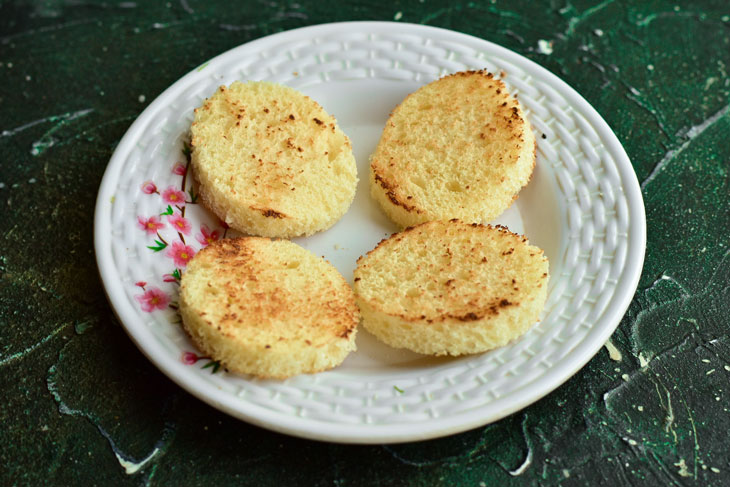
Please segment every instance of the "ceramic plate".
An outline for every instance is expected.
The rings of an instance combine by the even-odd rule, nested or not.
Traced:
[[[558,387],[597,353],[619,323],[637,287],[645,250],[645,216],[639,185],[623,147],[597,112],[563,81],[531,61],[493,43],[459,33],[425,26],[376,22],[356,22],[314,26],[273,35],[239,46],[201,65],[162,93],[131,126],[112,156],[100,187],[95,216],[95,245],[100,272],[109,300],[132,340],[156,366],[186,390],[215,407],[248,422],[277,431],[308,438],[350,443],[381,443],[419,440],[452,434],[495,421],[526,406]],[[331,230],[295,241],[332,262],[351,281],[356,259],[396,229],[369,197],[367,163],[390,111],[409,93],[444,74],[481,67],[499,75],[522,102],[539,142],[534,176],[514,205],[497,220],[544,249],[550,260],[549,298],[541,320],[523,338],[493,352],[458,358],[432,358],[386,347],[360,328],[356,351],[336,370],[279,381],[264,381],[227,373],[195,350],[182,330],[175,310],[179,276],[188,258],[210,240],[230,236],[218,219],[197,205],[186,172],[185,146],[194,109],[220,85],[239,80],[268,80],[292,86],[311,96],[333,114],[351,139],[361,177],[353,207]]]

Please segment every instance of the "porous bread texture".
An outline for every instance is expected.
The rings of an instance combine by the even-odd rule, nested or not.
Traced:
[[[379,243],[375,248],[359,259],[354,274],[354,290],[365,328],[388,345],[425,354],[442,355],[461,355],[481,352],[502,346],[522,335],[538,320],[547,296],[548,262],[541,249],[529,244],[525,237],[512,233],[504,227],[468,223],[453,220],[428,222],[395,234]]]
[[[202,203],[233,228],[250,235],[287,238],[315,233],[331,226],[344,215],[353,200],[358,179],[350,141],[338,126],[335,119],[313,100],[292,88],[268,82],[235,82],[228,88],[222,86],[195,111],[195,119],[191,127],[192,165]]]
[[[180,308],[184,327],[197,347],[231,371],[266,378],[285,378],[299,374],[319,372],[339,365],[351,351],[356,350],[355,339],[359,316],[352,289],[339,272],[329,263],[290,241],[255,237],[242,237],[234,239],[224,239],[213,243],[196,254],[181,277]]]
[[[371,194],[391,220],[404,227],[428,221],[457,218],[467,222],[487,222],[497,217],[515,200],[520,189],[529,182],[535,163],[535,137],[517,99],[509,95],[503,82],[486,71],[467,71],[449,75],[422,87],[407,97],[390,115],[376,149],[371,157],[370,174]]]

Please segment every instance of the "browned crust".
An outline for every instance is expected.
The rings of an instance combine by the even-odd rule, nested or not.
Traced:
[[[243,277],[247,280],[255,281],[259,279],[255,266],[264,266],[268,264],[263,253],[271,252],[261,245],[275,241],[269,237],[246,236],[239,237],[222,239],[214,242],[200,250],[196,256],[198,260],[202,259],[216,261],[222,267],[228,267],[230,272],[240,273],[244,272]],[[356,312],[351,320],[334,325],[340,331],[336,332],[338,336],[345,338],[355,329],[358,323]],[[329,302],[328,307],[336,314],[347,314],[350,308],[356,309],[353,295],[340,309]],[[337,273],[339,279],[344,286],[349,287],[342,275]],[[247,262],[252,261],[253,267],[245,271]],[[230,309],[230,302],[224,306]]]
[[[383,188],[389,200],[395,205],[400,206],[409,212],[423,213],[423,210],[419,209],[400,200],[395,192],[397,185],[392,185],[385,181],[377,172],[377,167],[373,164],[373,172],[375,181]]]
[[[436,322],[441,322],[453,319],[462,322],[469,322],[478,321],[490,316],[497,316],[501,309],[511,306],[517,306],[521,303],[516,302],[512,302],[504,298],[497,298],[486,307],[482,309],[474,311],[461,315],[451,313],[447,313],[432,317],[427,317],[423,315],[416,316],[397,313],[389,313],[390,316],[398,317],[401,320],[413,323],[420,322],[424,322],[430,324]]]
[[[207,195],[202,188],[199,193],[204,206],[221,219],[227,219],[232,228],[245,233],[265,234],[289,237],[312,233],[315,229],[300,230],[309,220],[301,214],[302,206],[283,208],[277,203],[289,201],[289,194],[296,201],[300,183],[289,184],[289,191],[284,194],[285,188],[272,189],[272,185],[257,173],[251,184],[263,192],[264,198],[276,191],[276,195],[265,200],[256,193],[252,195],[245,191],[229,193],[206,178],[211,185]],[[311,131],[321,136],[323,130],[337,132],[336,120],[331,114],[327,113],[321,105],[310,97],[299,92],[298,96],[307,101],[305,113],[300,113],[275,99],[265,102],[255,110],[272,114],[266,120],[280,119],[280,121]],[[202,116],[213,110],[217,100],[223,105],[214,109],[221,109],[228,120],[237,125],[260,123],[262,133],[264,122],[257,122],[254,117],[254,109],[245,107],[238,94],[222,84],[215,92],[193,111],[198,114],[192,124],[193,130]],[[304,138],[297,142],[290,138],[277,154],[284,152],[300,159],[310,157],[306,152],[313,143],[310,136],[308,146]],[[201,154],[199,145],[204,143],[218,135],[201,131],[197,138],[191,134],[191,151]],[[261,157],[251,154],[253,165],[258,158],[259,166],[270,164],[277,166],[278,162],[274,156],[271,161],[262,161]],[[351,141],[343,134],[345,140],[343,150],[349,158],[344,148],[351,149]],[[232,126],[218,132],[224,138],[231,133]],[[266,125],[266,135],[277,128]],[[329,226],[333,223],[324,221],[321,225]],[[288,226],[287,222],[294,222],[294,227]],[[194,168],[198,163],[192,163],[189,168]],[[327,140],[340,140],[332,139],[326,133]],[[257,213],[261,215],[262,219],[256,217]],[[311,157],[322,157],[316,154]]]
[[[260,212],[264,217],[278,219],[287,218],[289,217],[285,214],[269,208],[261,208],[253,206],[249,206],[250,209]]]
[[[245,237],[228,238],[216,241],[201,249],[195,257],[196,261],[215,262],[218,267],[227,267],[229,272],[237,274],[243,280],[258,280],[257,266],[266,265],[266,243],[274,241],[266,237],[245,236]],[[331,317],[337,319],[328,326],[333,339],[330,344],[340,340],[349,341],[359,323],[359,314],[354,296],[351,292],[344,302],[333,302],[329,300],[325,305],[331,312]],[[227,310],[222,319],[217,323],[217,328],[221,334],[226,335],[230,322],[239,320],[238,314],[230,310],[231,302],[221,305]],[[345,287],[349,287],[344,278],[338,273],[340,283]],[[201,350],[205,350],[202,343],[198,343],[192,335],[191,338]],[[202,318],[211,327],[215,325],[210,320]],[[314,346],[310,340],[303,340],[307,346]],[[276,312],[283,312],[286,310],[280,307]],[[279,337],[279,341],[286,341],[284,337]],[[271,345],[266,345],[264,349],[270,349]],[[323,343],[315,346],[324,346],[327,344]],[[203,317],[204,314],[196,313]],[[237,372],[235,368],[230,369]]]
[[[383,189],[390,202],[408,212],[422,214],[426,212],[422,209],[404,202],[404,196],[400,194],[400,189],[398,184],[388,181],[381,175],[382,171],[381,165],[377,160],[373,160],[371,166],[375,180]],[[495,118],[500,117],[504,122],[506,130],[520,130],[520,126],[524,125],[524,130],[531,130],[531,126],[525,117],[520,115],[520,110],[515,96],[507,94],[508,100],[496,107]],[[494,77],[494,75],[485,69],[456,72],[442,77],[438,81],[450,78],[464,78],[472,76],[481,76],[493,82],[496,86],[496,94],[507,93],[507,88],[502,80]],[[392,124],[391,120],[398,109],[402,105],[417,92],[413,92],[406,97],[391,113],[386,124]],[[537,142],[535,142],[534,154],[532,167],[534,171],[537,148]],[[480,133],[481,139],[486,137],[484,133]],[[532,176],[532,171],[529,178],[525,185],[529,182]],[[516,193],[512,201],[517,199]],[[489,88],[494,87],[490,83]],[[491,130],[495,130],[494,126]]]
[[[441,322],[452,319],[462,322],[471,322],[481,320],[489,316],[494,316],[498,315],[501,309],[511,306],[519,306],[519,302],[511,301],[503,297],[496,298],[485,307],[462,315],[447,313],[432,317],[427,317],[424,315],[409,315],[398,313],[387,313],[404,321],[413,323],[417,322],[426,323]],[[405,229],[381,240],[375,247],[364,255],[358,258],[357,262],[358,266],[364,258],[374,252],[382,246],[391,241],[399,241],[403,238],[402,234],[412,231],[420,227],[434,224],[439,222],[425,222]],[[527,243],[527,238],[521,235],[512,232],[506,227],[501,225],[497,225],[474,223],[469,223],[465,225],[476,228],[480,231],[486,231],[497,230],[502,234],[509,237],[514,238],[524,243]],[[448,221],[449,223],[458,224],[465,224],[460,220],[455,218]],[[547,280],[548,274],[543,274],[540,279]],[[361,278],[355,278],[356,283]],[[368,302],[371,307],[372,303]]]
[[[494,75],[485,69],[481,69],[479,70],[467,70],[454,73],[444,76],[441,79],[453,77],[465,77],[475,75],[481,75],[489,79],[494,79]]]
[[[527,181],[520,190],[528,185],[531,181],[533,177],[535,167],[536,167],[537,150],[538,144],[537,137],[535,137],[532,165],[529,177]],[[519,190],[514,196],[512,200],[513,204],[519,197]],[[528,124],[527,130],[532,130],[532,126]],[[533,133],[534,136],[534,130]]]

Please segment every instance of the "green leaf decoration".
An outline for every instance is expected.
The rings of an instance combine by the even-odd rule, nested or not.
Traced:
[[[176,268],[171,274],[177,281],[180,281],[181,279],[181,275],[180,270]]]
[[[173,210],[171,206],[169,205],[168,204],[166,211],[160,214],[161,216],[166,215],[171,215],[173,214]]]
[[[156,245],[152,246],[148,246],[146,247],[156,252],[158,252],[166,248],[167,244],[156,239],[155,240]]]
[[[186,142],[183,142],[183,153],[186,157],[190,157],[191,153],[191,149],[190,145]]]
[[[404,390],[400,389],[399,387],[394,385],[393,388],[398,392],[402,394],[403,392],[404,394]]]
[[[195,203],[198,197],[199,196],[195,193],[193,188],[191,187],[189,191],[190,196],[191,200],[191,203]]]
[[[214,374],[218,372],[221,366],[220,361],[210,361],[201,368],[204,369],[212,367],[212,369],[211,373]]]

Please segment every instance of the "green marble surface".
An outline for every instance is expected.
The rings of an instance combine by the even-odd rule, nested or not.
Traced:
[[[342,486],[501,485],[730,485],[730,316],[730,77],[730,5],[726,0],[697,2],[582,0],[520,1],[370,0],[359,2],[258,1],[234,4],[221,0],[135,1],[10,0],[0,2],[0,393],[0,485],[335,485]],[[616,350],[602,349],[587,366],[551,395],[500,422],[444,439],[390,446],[342,446],[286,437],[234,420],[185,393],[152,366],[134,346],[115,319],[101,287],[93,254],[92,235],[95,197],[105,166],[123,133],[151,100],[182,75],[222,51],[267,34],[316,23],[369,19],[420,23],[453,29],[492,41],[525,55],[563,78],[597,108],[623,142],[642,185],[648,221],[648,246],[643,274],[634,300],[611,341]]]

